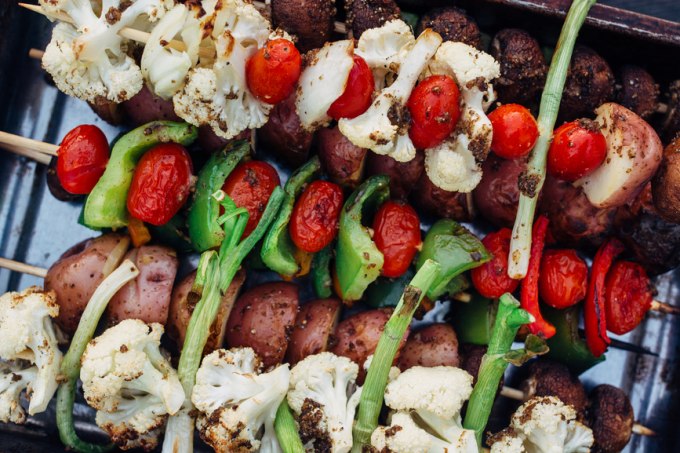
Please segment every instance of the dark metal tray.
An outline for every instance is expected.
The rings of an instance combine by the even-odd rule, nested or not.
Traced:
[[[97,124],[112,139],[120,130],[101,121],[85,103],[61,94],[47,82],[39,62],[28,57],[29,48],[44,48],[49,39],[51,24],[41,17],[19,9],[14,0],[0,0],[0,130],[57,144],[65,133],[77,125],[85,123]],[[660,436],[644,438],[634,435],[625,452],[679,451],[680,431],[675,428],[680,422],[680,366],[676,358],[680,352],[680,319],[651,314],[638,330],[619,338],[659,353],[658,357],[635,354],[613,349],[608,353],[606,362],[581,375],[587,386],[608,383],[623,388],[630,397],[637,420],[658,432]],[[45,184],[45,167],[0,150],[0,256],[46,267],[74,242],[93,236],[93,232],[77,224],[81,204],[60,202],[52,197]],[[680,77],[680,25],[649,18],[635,25],[620,18],[632,15],[607,7],[597,7],[598,20],[591,21],[584,31],[581,40],[591,45],[615,65],[623,61],[646,66],[664,86],[672,79]],[[559,9],[564,10],[569,1],[506,0],[458,1],[469,10],[484,32],[491,34],[501,27],[518,27],[528,29],[543,44],[554,42],[560,29]],[[0,452],[24,452],[63,451],[55,431],[53,408],[22,428],[0,424]],[[41,279],[0,269],[0,292],[42,284]],[[676,271],[658,278],[659,299],[676,304],[680,291],[680,272]],[[79,428],[94,435],[97,431],[90,411],[81,405],[77,407]]]

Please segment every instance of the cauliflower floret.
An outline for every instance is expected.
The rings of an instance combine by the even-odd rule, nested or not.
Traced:
[[[371,445],[379,451],[387,451],[395,453],[457,453],[462,452],[477,453],[476,443],[470,443],[467,438],[468,434],[451,442],[445,441],[420,428],[408,412],[397,412],[392,415],[389,427],[380,426],[371,434]]]
[[[6,373],[12,373],[16,376],[21,376],[23,381],[5,382],[7,394],[3,393],[3,399],[18,395],[25,387],[30,397],[28,414],[33,415],[44,411],[58,387],[57,379],[62,359],[62,354],[59,349],[52,318],[58,317],[59,309],[54,291],[46,292],[35,286],[18,293],[10,292],[0,296],[0,359],[14,362],[6,367],[2,375],[7,378]],[[16,406],[6,408],[10,420],[13,413],[16,420],[26,419],[16,400]],[[23,361],[36,366],[18,371],[22,366]]]
[[[329,351],[307,357],[296,364],[291,371],[290,387],[287,397],[288,403],[298,419],[301,439],[308,449],[329,451],[335,453],[346,453],[352,449],[352,429],[355,412],[360,399],[361,389],[356,387],[356,381],[359,369],[357,364],[345,357],[339,357]]]
[[[491,452],[520,452],[525,451],[529,453],[588,453],[594,441],[592,430],[576,420],[576,411],[570,406],[565,404],[557,398],[551,397],[535,397],[524,403],[515,413],[512,418],[510,427],[494,437]],[[521,440],[523,449],[519,449],[517,439]],[[505,446],[512,446],[515,450],[509,450]]]
[[[455,140],[446,140],[435,147],[425,150],[425,169],[432,183],[443,190],[467,193],[471,192],[479,183],[482,177],[481,165],[476,160],[473,154],[465,144],[464,136],[460,136]]]
[[[243,0],[226,0],[216,3],[217,9],[209,14],[210,20],[206,22],[212,27],[212,36],[215,41],[216,58],[211,67],[195,68],[189,72],[185,87],[174,95],[173,100],[176,114],[186,121],[197,126],[208,124],[218,136],[229,139],[234,137],[246,129],[255,129],[265,124],[272,105],[257,100],[247,88],[245,69],[247,60],[266,42],[271,32],[269,23],[253,5]]]
[[[353,63],[353,57],[354,45],[352,40],[343,40],[328,43],[314,53],[310,62],[302,73],[299,80],[299,87],[296,99],[296,109],[302,125],[305,129],[312,131],[321,126],[325,125],[331,119],[327,112],[330,107],[344,92]]]
[[[392,418],[392,426],[382,429],[372,437],[372,442],[375,447],[380,448],[381,443],[386,443],[390,450],[396,453],[416,451],[442,451],[442,444],[436,444],[437,439],[451,452],[476,452],[478,448],[474,431],[463,428],[460,411],[464,403],[472,394],[472,376],[464,370],[449,366],[427,367],[416,366],[404,371],[393,381],[388,384],[385,393],[385,404],[395,411]],[[415,437],[427,435],[433,438],[423,446],[419,443],[411,444],[409,449],[396,449],[397,444],[392,445],[392,438],[399,430],[397,426],[404,428]],[[413,450],[416,446],[423,450]],[[409,439],[404,436],[404,443]],[[417,433],[416,429],[423,432]]]
[[[68,14],[73,19],[73,24],[60,23],[54,28],[51,40],[42,59],[42,66],[53,78],[58,88],[65,93],[92,103],[99,98],[104,98],[114,102],[121,102],[129,99],[142,89],[142,76],[140,68],[127,53],[129,43],[118,34],[122,28],[130,26],[141,16],[146,16],[149,21],[154,21],[164,14],[168,5],[165,0],[136,0],[123,2],[117,0],[105,1],[98,16],[94,10],[95,5],[89,0],[41,0],[41,5],[47,10],[53,12],[59,11]]]
[[[387,74],[398,74],[402,62],[405,56],[415,43],[415,38],[409,26],[400,19],[390,21],[379,27],[366,30],[359,39],[355,53],[364,59],[373,72],[376,90],[381,90],[385,86]]]
[[[24,410],[20,403],[20,397],[22,392],[36,379],[38,371],[37,367],[33,366],[29,366],[24,361],[20,361],[0,362],[0,422],[6,423],[10,422],[18,424],[23,424],[26,420],[26,415]]]
[[[210,445],[218,452],[252,452],[256,451],[277,452],[281,451],[273,426],[276,412],[287,391],[290,374],[287,364],[281,365],[267,373],[260,373],[262,366],[259,358],[251,348],[236,348],[229,350],[216,350],[204,358],[196,376],[196,383],[193,389],[192,402],[200,413],[197,422],[197,427],[202,439]]]
[[[357,146],[370,149],[378,154],[389,155],[399,162],[406,162],[412,160],[415,156],[416,150],[408,135],[408,116],[405,111],[407,101],[421,73],[425,68],[442,41],[441,36],[427,28],[418,38],[412,48],[404,58],[399,74],[393,83],[379,92],[366,112],[352,119],[343,118],[339,122],[339,129],[351,142]]]
[[[513,428],[507,428],[506,429],[494,435],[489,441],[492,445],[490,451],[492,453],[526,453],[526,449],[524,447],[524,437],[520,436]]]
[[[110,328],[89,343],[83,355],[80,375],[86,402],[97,410],[96,423],[109,434],[117,445],[124,449],[139,447],[151,450],[157,445],[159,435],[168,416],[177,412],[184,401],[184,392],[176,372],[160,351],[160,341],[164,327],[158,323],[146,324],[140,320],[128,319]]]

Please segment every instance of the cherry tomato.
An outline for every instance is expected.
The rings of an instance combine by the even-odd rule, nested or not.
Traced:
[[[354,55],[354,64],[349,74],[345,90],[342,95],[333,102],[327,112],[333,119],[338,120],[341,118],[354,118],[365,112],[371,104],[374,87],[374,80],[372,72],[362,57]]]
[[[408,269],[422,242],[419,217],[416,212],[410,205],[398,203],[393,201],[386,201],[379,209],[375,216],[373,224],[374,234],[374,241],[378,249],[383,253],[384,261],[382,275],[393,278],[403,275]]]
[[[646,313],[650,308],[653,301],[653,288],[643,266],[629,261],[618,261],[612,267],[607,275],[605,283],[605,305],[607,329],[612,332],[620,335],[632,331],[643,319]]]
[[[488,116],[493,128],[493,136],[491,148],[497,156],[507,159],[514,159],[526,156],[534,146],[539,135],[538,126],[535,119],[528,109],[518,104],[506,104],[497,108],[492,112]]]
[[[255,97],[264,103],[276,104],[287,98],[294,90],[301,72],[301,55],[293,43],[286,39],[278,38],[269,41],[252,56],[246,63],[246,77],[248,88]]]
[[[519,284],[519,280],[514,280],[508,276],[508,256],[510,248],[511,234],[511,230],[506,227],[496,232],[489,233],[481,242],[493,256],[491,260],[476,268],[471,271],[471,275],[473,284],[479,293],[483,296],[489,298],[497,298],[507,292],[514,292]]]
[[[542,255],[539,280],[539,293],[542,300],[549,305],[558,309],[563,309],[574,305],[585,298],[587,287],[588,269],[586,264],[577,254],[575,250],[569,249],[565,250],[546,250]]]
[[[451,134],[455,127],[460,115],[460,108],[459,101],[460,95],[459,90],[455,82],[451,77],[443,75],[435,75],[426,78],[417,85],[412,92],[407,104],[411,117],[411,124],[409,135],[415,147],[419,149],[431,148],[439,144]]]
[[[279,175],[275,169],[267,163],[262,161],[248,161],[237,166],[228,177],[223,186],[223,189],[238,207],[242,207],[247,209],[249,217],[243,236],[245,238],[255,229],[265,209],[271,194],[280,183]]]
[[[74,194],[89,194],[104,172],[109,159],[110,153],[108,142],[103,132],[97,127],[93,125],[80,125],[68,132],[62,141],[57,153],[57,176],[62,187],[68,192]]]
[[[309,184],[296,203],[291,216],[290,225],[290,236],[295,245],[301,250],[312,253],[318,252],[331,243],[337,234],[339,218],[343,200],[342,189],[336,184],[325,181],[315,181]]]
[[[155,146],[144,154],[138,163],[135,170],[127,199],[127,208],[132,217],[154,225],[162,225],[168,222],[180,209],[188,198],[191,188],[192,163],[189,155],[183,146],[175,143],[164,143]]]
[[[549,149],[547,159],[547,169],[548,173],[560,179],[573,182],[591,173],[601,165],[606,157],[607,149],[606,139],[595,122],[585,119],[581,119],[561,125],[553,134],[553,140]]]

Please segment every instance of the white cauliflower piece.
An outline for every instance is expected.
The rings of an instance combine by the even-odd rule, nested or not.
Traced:
[[[275,435],[274,426],[275,415],[278,407],[285,397],[288,387],[290,372],[286,363],[267,373],[261,373],[262,364],[259,358],[251,348],[235,348],[230,350],[216,350],[204,358],[196,376],[196,380],[191,399],[200,414],[197,421],[197,427],[202,439],[217,452],[280,452],[281,448]]]
[[[54,291],[46,292],[34,285],[19,293],[10,292],[0,296],[0,359],[11,362],[2,373],[3,379],[7,378],[7,372],[21,377],[20,381],[10,382],[4,381],[6,396],[3,391],[3,399],[13,399],[18,403],[13,397],[26,388],[30,399],[28,413],[32,415],[45,411],[58,386],[57,377],[60,369],[62,354],[59,349],[52,318],[58,317],[59,309]],[[25,420],[22,408],[12,405],[6,408],[8,419]],[[24,362],[36,366],[22,369]]]
[[[287,397],[288,403],[299,421],[301,439],[308,449],[315,451],[329,451],[333,453],[346,453],[352,449],[352,429],[356,408],[360,399],[361,389],[356,387],[356,381],[359,369],[357,364],[345,357],[341,357],[329,352],[309,356],[296,364],[291,371],[290,387]]]
[[[211,67],[201,67],[191,70],[187,77],[186,85],[174,95],[173,100],[176,114],[186,121],[196,126],[209,125],[218,136],[229,139],[234,137],[246,129],[254,129],[266,124],[272,105],[257,100],[247,88],[245,69],[247,60],[266,42],[271,32],[269,23],[253,5],[243,0],[226,0],[215,4],[218,8],[211,13],[209,23],[212,28],[212,36],[215,41],[216,58]]]
[[[442,451],[442,444],[436,444],[437,440],[443,442],[449,452],[477,452],[478,448],[474,431],[463,428],[460,411],[464,403],[472,394],[472,376],[464,370],[449,366],[427,367],[416,366],[404,371],[393,381],[388,384],[385,393],[385,404],[396,412],[392,417],[392,423],[390,427],[380,429],[372,438],[372,445],[378,448],[384,443],[395,453],[418,451]],[[427,435],[433,438],[424,445],[415,444],[409,449],[395,449],[397,445],[392,445],[394,434],[399,432],[398,426],[412,434],[414,438]],[[422,449],[413,449],[417,445]],[[416,433],[417,428],[423,433]],[[403,437],[406,442],[408,437]]]
[[[5,423],[10,422],[18,424],[23,424],[26,420],[26,413],[20,402],[21,393],[36,379],[38,371],[37,367],[33,366],[29,366],[23,361],[18,361],[0,362],[0,422]]]
[[[389,155],[399,162],[406,162],[412,160],[415,156],[416,150],[408,135],[408,117],[405,113],[407,101],[421,73],[426,67],[430,59],[435,53],[442,41],[441,36],[427,28],[418,38],[412,48],[406,55],[402,63],[400,72],[395,81],[389,87],[381,89],[366,112],[352,119],[343,118],[338,123],[340,131],[356,146],[370,149],[378,154]]]
[[[415,38],[409,26],[401,20],[397,19],[390,21],[379,27],[366,30],[359,39],[355,53],[364,59],[373,72],[376,90],[382,89],[386,84],[386,77],[390,74],[397,74],[405,56],[415,43]]]
[[[59,11],[68,14],[73,21],[73,25],[59,22],[53,31],[52,38],[45,51],[42,61],[43,68],[51,75],[59,89],[65,93],[92,103],[100,97],[118,103],[129,99],[141,90],[143,81],[141,70],[127,52],[129,42],[118,34],[122,28],[130,26],[142,16],[146,17],[149,21],[155,21],[165,13],[168,4],[163,0],[134,0],[130,1],[112,0],[103,3],[100,10],[95,11],[96,4],[88,0],[40,0],[41,5],[48,11],[53,12]]]
[[[463,138],[459,136],[455,141],[449,139],[434,147],[425,150],[425,168],[428,176],[434,185],[444,190],[466,193],[470,192],[480,183],[482,176],[481,166],[476,160]]]
[[[313,54],[310,62],[301,74],[299,81],[299,86],[296,101],[296,109],[302,125],[305,129],[312,131],[326,124],[331,119],[327,112],[330,107],[344,92],[353,63],[354,44],[352,40],[343,40],[327,43]]]
[[[184,401],[184,392],[176,372],[160,351],[160,341],[164,327],[158,323],[146,324],[140,320],[128,319],[108,329],[89,343],[83,355],[80,375],[86,400],[89,405],[98,410],[95,423],[109,434],[114,442],[123,449],[142,447],[148,450],[155,448],[167,417],[177,412]]]
[[[197,64],[199,56],[199,50],[202,34],[200,23],[193,11],[183,4],[177,4],[174,8],[164,15],[152,30],[148,41],[145,45],[141,60],[141,71],[153,92],[164,99],[169,99],[183,86],[188,71]],[[168,42],[174,39],[179,35],[188,48],[184,51],[179,51],[167,46]]]
[[[524,403],[514,414],[511,421],[510,427],[494,437],[494,442],[491,449],[492,452],[520,452],[525,451],[529,453],[588,453],[594,441],[592,430],[576,420],[576,412],[573,407],[566,405],[558,398],[550,396],[551,397],[535,397]],[[519,449],[517,439],[520,439],[523,448]],[[506,447],[511,447],[515,450],[510,450]]]

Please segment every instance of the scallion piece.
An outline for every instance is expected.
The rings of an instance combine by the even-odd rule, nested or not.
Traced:
[[[286,399],[284,398],[277,411],[274,425],[278,441],[284,453],[305,453],[305,449],[299,436],[297,426],[294,418]]]

